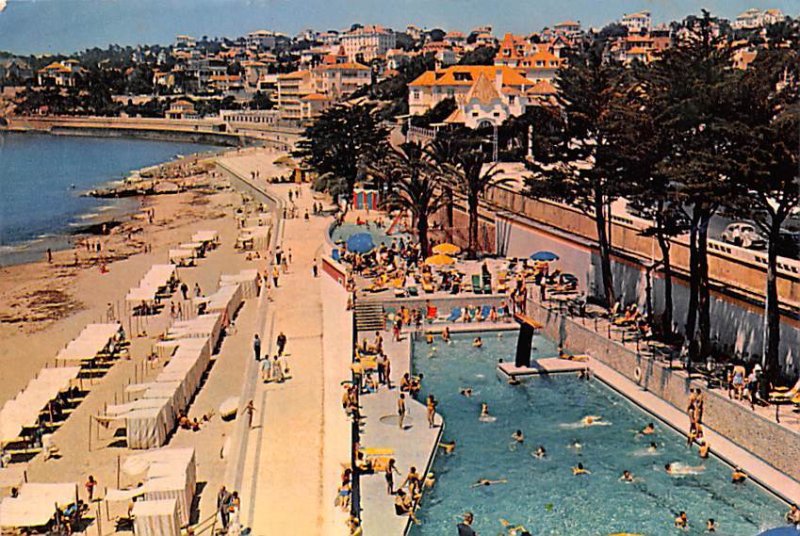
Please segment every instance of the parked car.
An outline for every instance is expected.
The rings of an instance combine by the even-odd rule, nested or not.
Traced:
[[[728,225],[721,234],[722,241],[746,248],[755,249],[763,249],[767,243],[765,238],[758,232],[753,224],[745,222],[736,222]]]
[[[794,230],[782,229],[780,235],[777,246],[778,255],[791,259],[800,260],[800,231]]]

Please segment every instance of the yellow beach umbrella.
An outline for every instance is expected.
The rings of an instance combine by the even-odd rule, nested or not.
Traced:
[[[461,252],[461,248],[451,243],[441,243],[432,248],[433,252],[438,254],[449,255],[456,255]]]
[[[425,263],[429,265],[436,266],[440,266],[451,265],[455,263],[455,260],[451,257],[447,255],[441,254],[436,254],[425,259]]]

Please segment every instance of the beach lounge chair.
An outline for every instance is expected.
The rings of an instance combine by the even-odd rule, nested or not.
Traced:
[[[473,274],[471,277],[472,289],[474,293],[479,294],[483,292],[483,285],[481,280],[481,276],[477,274]]]
[[[454,307],[451,311],[450,315],[446,318],[446,321],[453,322],[455,322],[460,319],[462,315],[462,311],[460,307]]]
[[[491,312],[491,306],[489,305],[483,305],[481,311],[481,315],[484,320],[488,320],[489,317]]]
[[[429,306],[426,313],[426,318],[429,322],[433,322],[438,316],[438,308],[435,306]]]
[[[780,391],[782,390],[777,389],[769,393],[770,399],[773,403],[789,402],[790,401],[794,402],[793,398],[794,399],[800,395],[800,379],[799,379],[791,389]]]

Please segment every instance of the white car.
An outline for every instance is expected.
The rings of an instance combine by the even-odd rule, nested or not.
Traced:
[[[766,241],[762,235],[758,232],[754,225],[746,222],[738,222],[729,224],[721,234],[721,238],[724,242],[751,249],[763,249],[766,245]]]

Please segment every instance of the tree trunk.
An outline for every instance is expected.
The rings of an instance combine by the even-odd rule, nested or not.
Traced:
[[[454,219],[453,206],[454,199],[453,192],[452,188],[448,187],[444,189],[446,200],[446,220],[448,241],[452,243],[454,239],[453,236]]]
[[[613,275],[611,270],[610,249],[609,239],[607,233],[604,201],[604,197],[601,193],[597,192],[594,197],[594,216],[598,238],[598,244],[600,252],[601,268],[601,273],[605,300],[608,308],[612,308],[615,301],[615,296],[613,284]]]
[[[478,205],[478,198],[470,196],[468,200],[469,221],[468,228],[468,259],[476,259],[478,236],[478,226],[479,222]]]
[[[423,259],[429,255],[428,228],[428,218],[427,214],[419,214],[416,223],[421,255]]]
[[[668,237],[665,236],[663,232],[657,232],[657,238],[661,252],[664,277],[664,310],[661,318],[662,326],[661,331],[663,336],[671,338],[673,331],[672,327],[673,317],[673,300],[671,259],[670,250],[671,245]]]
[[[699,307],[698,312],[699,350],[701,359],[704,359],[711,354],[711,342],[710,333],[711,329],[710,308],[710,293],[708,269],[708,256],[707,252],[708,238],[708,227],[712,213],[705,211],[702,215],[698,232],[698,266],[699,272],[698,303]]]
[[[780,236],[780,228],[783,220],[772,219],[768,239],[765,314],[765,329],[762,356],[765,377],[769,381],[775,383],[780,374],[779,350],[780,338],[780,321],[779,300],[777,286],[777,246]]]
[[[685,335],[689,345],[689,363],[697,360],[696,328],[698,301],[699,274],[698,263],[698,247],[697,240],[699,221],[699,210],[694,210],[691,217],[690,234],[690,260],[689,264],[690,278],[689,301],[685,327]]]

